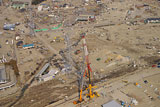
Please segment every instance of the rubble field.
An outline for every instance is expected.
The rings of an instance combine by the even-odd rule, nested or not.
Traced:
[[[122,106],[126,105],[126,107],[157,107],[160,102],[159,70],[160,66],[160,35],[160,7],[159,9],[160,4],[159,0],[84,0],[80,1],[76,0],[46,0],[34,5],[25,5],[30,1],[10,2],[6,0],[0,6],[0,64],[7,65],[6,71],[7,75],[6,83],[0,83],[0,107],[46,107],[98,107],[112,100],[114,100]],[[87,89],[89,83],[89,79],[88,75],[83,73],[88,65],[87,58],[89,58],[89,64],[92,69],[91,76],[91,84],[98,87],[92,90],[101,96],[91,99],[87,98],[85,94],[88,93]],[[83,86],[82,86],[84,102],[74,105],[73,102],[79,98],[80,83],[83,78]],[[12,78],[14,78],[15,85],[6,88],[4,85],[12,81]],[[86,51],[88,48],[88,55]],[[0,81],[2,76],[0,75]]]

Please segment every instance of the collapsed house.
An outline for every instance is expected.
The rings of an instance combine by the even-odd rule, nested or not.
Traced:
[[[32,4],[35,5],[36,5],[46,0],[32,0]]]
[[[43,67],[38,73],[35,77],[38,78],[36,79],[40,81],[39,82],[43,81],[47,81],[53,79],[55,76],[59,71],[54,69],[52,69],[48,71],[47,70],[49,69],[50,63],[46,63]]]
[[[33,0],[10,0],[12,1],[11,6],[12,8],[17,9],[23,9],[27,7],[29,5],[31,5],[32,1]]]
[[[145,25],[147,23],[160,23],[160,18],[148,18],[144,20]]]
[[[95,19],[95,14],[94,13],[90,13],[86,12],[84,13],[80,13],[76,19],[76,21],[94,21]]]
[[[5,71],[5,67],[4,66],[0,66],[0,84],[3,84],[7,82],[6,72]]]
[[[46,74],[45,75],[41,75],[40,79],[39,77],[40,81],[47,81],[52,79],[56,77],[55,76],[58,72],[59,71],[53,69],[51,70]]]
[[[14,30],[15,26],[15,24],[4,24],[3,29],[6,30]]]

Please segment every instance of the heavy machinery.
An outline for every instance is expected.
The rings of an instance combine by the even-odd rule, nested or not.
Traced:
[[[55,42],[59,42],[64,41],[64,38],[60,37],[61,36],[57,36],[55,37],[54,37],[53,41]]]
[[[86,68],[83,68],[81,74],[82,74],[81,77],[81,84],[80,91],[79,95],[80,93],[78,101],[74,101],[74,104],[77,104],[82,102],[83,101],[82,97],[83,87],[83,77],[87,77],[89,80],[89,85],[86,89],[89,93],[85,95],[90,98],[90,99],[96,97],[94,96],[98,96],[100,95],[96,92],[93,92],[92,89],[98,87],[96,86],[92,86],[91,81],[91,75],[92,69],[91,69],[88,55],[89,55],[86,43],[85,37],[85,33],[82,33],[81,35],[83,44],[84,54],[84,60],[85,58],[84,63]]]
[[[77,55],[82,52],[79,50],[77,50],[73,53],[76,55]]]

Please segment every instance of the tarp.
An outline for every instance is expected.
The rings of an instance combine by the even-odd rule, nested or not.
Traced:
[[[47,31],[49,29],[41,29],[41,31]]]
[[[40,29],[37,29],[33,31],[38,32],[42,30]]]
[[[46,29],[36,29],[33,31],[37,32],[44,31],[50,30],[48,29],[44,28]],[[60,24],[56,27],[50,28],[54,30],[55,30],[60,28],[62,25],[63,24]]]

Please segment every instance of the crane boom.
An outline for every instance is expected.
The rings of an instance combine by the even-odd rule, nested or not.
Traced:
[[[86,94],[89,98],[93,98],[95,95],[98,96],[100,96],[96,93],[98,92],[93,92],[92,89],[95,88],[96,88],[96,86],[92,86],[91,81],[91,74],[92,70],[90,66],[89,57],[88,58],[89,55],[86,43],[85,37],[85,33],[82,33],[81,35],[83,44],[84,54],[84,62],[83,62],[85,66],[86,63],[86,68],[82,68],[81,75],[81,82],[80,80],[81,84],[80,82],[81,86],[78,88],[80,88],[79,93],[79,100],[77,101],[72,102],[75,104],[80,103],[84,100],[82,98],[83,84],[83,77],[85,77],[86,75],[87,72],[87,77],[89,78],[89,84],[88,88],[85,89],[89,91],[88,92],[90,93]]]
[[[96,86],[92,86],[91,81],[91,74],[92,70],[90,66],[89,57],[89,55],[86,43],[85,37],[85,33],[82,33],[81,37],[82,35],[83,46],[85,55],[85,59],[87,67],[85,71],[85,74],[87,71],[87,75],[89,79],[89,84],[88,88],[85,89],[90,91],[89,92],[87,95],[89,98],[93,98],[95,95],[99,96],[96,92],[96,94],[92,92],[92,89],[97,87]]]

